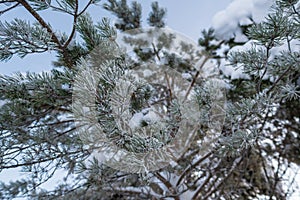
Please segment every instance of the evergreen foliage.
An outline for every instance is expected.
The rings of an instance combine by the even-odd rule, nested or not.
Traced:
[[[17,73],[11,76],[0,75],[0,172],[5,173],[11,169],[20,170],[26,175],[18,180],[0,184],[0,199],[11,199],[22,197],[33,199],[194,199],[288,199],[296,189],[295,176],[300,164],[300,129],[299,125],[300,95],[300,53],[299,49],[300,33],[300,2],[296,0],[277,0],[266,19],[260,23],[255,23],[243,28],[251,47],[244,46],[238,51],[231,51],[231,48],[245,45],[241,43],[235,43],[233,38],[227,41],[216,39],[213,28],[203,32],[198,42],[203,49],[200,54],[220,65],[221,75],[216,75],[225,80],[227,96],[226,109],[226,117],[218,138],[209,148],[205,148],[205,141],[212,129],[204,124],[199,125],[194,141],[179,160],[160,170],[143,174],[135,174],[119,171],[102,164],[91,156],[97,150],[97,146],[87,146],[77,133],[71,106],[74,79],[80,65],[85,65],[85,58],[101,55],[91,66],[105,66],[99,81],[97,105],[100,123],[109,137],[114,138],[115,123],[110,113],[108,92],[114,89],[116,79],[127,69],[137,67],[145,67],[147,63],[165,58],[165,65],[170,65],[181,73],[188,73],[192,78],[188,80],[193,87],[200,108],[212,107],[214,99],[207,93],[213,88],[203,87],[203,77],[198,76],[201,71],[194,69],[196,52],[189,46],[181,43],[180,55],[173,54],[168,48],[174,38],[172,34],[160,36],[161,43],[151,46],[145,52],[145,47],[137,40],[128,40],[133,46],[137,61],[127,60],[125,53],[115,58],[117,31],[106,18],[95,24],[86,11],[91,4],[98,4],[100,0],[89,0],[81,11],[78,0],[57,0],[56,2],[47,0],[0,0],[1,14],[19,6],[25,9],[35,18],[36,22],[31,23],[22,19],[0,22],[0,61],[8,61],[14,54],[23,57],[32,53],[40,53],[51,50],[57,52],[58,56],[51,71],[38,74],[29,72],[25,74]],[[135,1],[129,6],[125,0],[108,0],[102,7],[114,14],[118,20],[114,26],[121,32],[141,27],[141,5]],[[140,112],[147,103],[155,101],[153,96],[167,98],[171,95],[169,91],[156,85],[140,84],[131,99],[130,112],[134,114]],[[73,17],[73,29],[70,34],[58,34],[42,17],[39,12],[50,9],[46,12],[63,12]],[[149,145],[137,138],[120,137],[116,144],[135,152],[142,152],[148,148],[154,148],[169,141],[171,137],[159,138]],[[148,20],[149,25],[158,28],[164,27],[166,11],[154,1]],[[171,131],[176,130],[176,119],[180,116],[176,101],[165,101],[165,105],[174,118],[170,117]],[[234,80],[221,69],[224,62],[244,72],[243,76]],[[63,169],[65,173],[62,182],[54,186],[53,190],[46,190],[41,187]],[[79,33],[80,42],[74,39],[75,32]],[[147,126],[147,122],[143,122],[143,126]]]
[[[159,7],[158,2],[153,2],[151,6],[152,6],[152,10],[149,15],[148,21],[150,26],[152,26],[160,28],[165,26],[165,22],[163,20],[166,14],[166,10],[162,8]]]
[[[107,4],[106,2],[103,7],[107,10],[110,11],[117,16],[120,21],[115,24],[116,28],[121,30],[124,31],[137,28],[140,28],[141,24],[141,17],[142,9],[140,4],[135,1],[132,2],[131,7],[127,5],[127,1],[125,0],[119,0],[121,1],[113,0],[109,0]]]

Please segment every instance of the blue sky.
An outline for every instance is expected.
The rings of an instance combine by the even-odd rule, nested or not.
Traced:
[[[211,21],[214,15],[225,8],[233,0],[177,0],[179,1],[171,0],[158,0],[160,6],[166,8],[167,8],[167,15],[166,20],[169,27],[177,31],[182,33],[196,41],[200,35],[201,29],[208,28],[211,26]],[[29,55],[22,59],[16,56],[13,57],[10,61],[0,63],[0,74],[10,74],[17,71],[23,71],[21,72],[29,71],[38,72],[51,69],[51,61],[55,60],[55,52],[50,52],[46,53]],[[53,28],[57,31],[61,31],[70,32],[73,20],[64,14],[47,10],[40,13],[46,21],[49,21]],[[30,16],[26,10],[20,7],[0,16],[0,21],[10,21],[15,18],[19,18],[34,21],[34,19]],[[110,13],[101,8],[101,6],[93,6],[87,11],[90,12],[95,21],[99,20],[103,17],[115,18]],[[143,14],[143,23],[145,26],[147,17],[150,10],[152,1],[147,0],[138,0],[136,1],[142,4]],[[101,5],[106,1],[101,1],[100,4]],[[82,3],[87,1],[83,0]]]

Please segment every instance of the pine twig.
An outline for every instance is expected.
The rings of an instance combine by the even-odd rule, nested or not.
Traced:
[[[58,48],[63,54],[64,58],[66,59],[66,63],[68,68],[72,68],[72,61],[69,54],[67,53],[66,48],[68,46],[63,46],[54,32],[51,28],[37,12],[24,0],[18,0],[19,3],[35,18],[39,23],[42,27],[44,27],[51,36],[52,41],[57,44]]]
[[[59,40],[51,28],[37,12],[24,0],[18,0],[18,1],[32,16],[39,22],[42,27],[46,28],[47,32],[52,35],[51,36],[52,40],[58,45],[59,49],[63,50],[63,48]]]

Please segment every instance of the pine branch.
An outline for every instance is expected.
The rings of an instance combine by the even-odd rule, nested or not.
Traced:
[[[82,152],[80,149],[79,151],[63,153],[64,154],[59,154],[55,156],[51,157],[43,158],[45,159],[40,159],[33,161],[24,163],[20,163],[11,165],[8,165],[4,166],[2,164],[0,169],[8,169],[21,167],[28,166],[32,166],[36,164],[40,164],[45,162],[57,160],[59,158],[64,158],[65,156],[69,156],[73,154],[75,154],[75,155],[79,153],[83,153]]]
[[[291,64],[282,74],[278,77],[272,85],[267,91],[267,95],[268,94],[273,90],[274,90],[274,89],[278,84],[287,74],[293,67]]]
[[[121,30],[122,31],[130,30],[132,29],[139,28],[141,24],[141,5],[135,1],[132,2],[131,7],[128,6],[126,0],[108,0],[109,3],[104,3],[103,8],[111,12],[115,15],[121,20],[115,24],[116,28]]]
[[[42,27],[46,28],[47,32],[51,35],[52,39],[58,46],[60,50],[64,50],[59,40],[51,28],[43,19],[28,3],[24,0],[18,0],[19,3],[34,17],[39,23]]]
[[[160,8],[158,4],[158,2],[153,2],[151,5],[152,10],[149,14],[148,21],[149,25],[154,27],[161,28],[165,26],[164,18],[166,14],[166,9]]]

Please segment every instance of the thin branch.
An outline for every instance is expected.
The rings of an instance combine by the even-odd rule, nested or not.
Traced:
[[[169,77],[167,73],[165,71],[164,76],[165,74],[165,78],[167,82],[168,89],[170,96],[169,98],[172,100],[172,89],[170,83]]]
[[[293,4],[292,8],[295,14],[299,17],[300,17],[300,14],[297,10]]]
[[[159,55],[159,51],[161,50],[157,50],[153,42],[152,44],[153,50],[155,55],[158,59],[160,62],[161,59]]]
[[[78,16],[82,15],[93,2],[93,0],[89,0],[89,1],[85,7],[84,7],[82,11],[78,13]]]
[[[8,8],[1,11],[0,10],[0,15],[1,15],[8,11],[13,9],[19,5],[21,3],[16,3],[16,4]]]
[[[74,154],[81,153],[81,150],[73,152],[69,152],[66,154],[61,154],[57,155],[54,157],[47,158],[43,159],[36,160],[34,161],[28,162],[17,164],[9,165],[5,166],[1,166],[1,169],[8,169],[20,167],[26,166],[30,166],[32,165],[46,162],[56,160],[56,159],[64,157],[64,156]]]
[[[57,44],[58,48],[62,53],[65,60],[66,60],[66,64],[68,68],[72,68],[73,67],[72,63],[73,63],[71,58],[70,57],[69,53],[66,51],[66,47],[61,44],[58,38],[55,34],[51,28],[37,12],[24,0],[18,0],[19,3],[35,18],[39,23],[42,27],[44,27],[51,36],[52,41]]]
[[[255,141],[258,148],[257,147],[259,155],[259,156],[261,159],[262,169],[265,176],[267,180],[269,186],[271,185],[270,178],[268,174],[266,166],[264,161],[265,161],[262,149],[261,149],[257,140]]]
[[[58,7],[51,5],[50,4],[50,9],[51,7],[54,11],[58,11],[66,13],[70,15],[74,16],[74,14],[70,12],[59,7]]]
[[[259,82],[257,86],[257,92],[258,94],[261,90],[261,86],[263,79],[263,78],[265,75],[268,69],[268,62],[270,50],[270,44],[267,48],[267,50],[266,55],[267,53],[263,66],[263,68],[265,68],[263,73],[261,77],[260,78]]]
[[[76,27],[78,16],[78,0],[76,0],[75,5],[74,15],[72,16],[74,16],[73,20],[73,24],[72,31],[69,37],[66,42],[63,46],[63,48],[65,48],[69,45],[73,38],[76,31]]]
[[[268,89],[267,94],[268,94],[276,87],[279,82],[288,72],[288,71],[292,69],[292,65],[290,65],[281,75],[274,83],[271,88]]]
[[[47,126],[57,125],[67,123],[72,123],[70,122],[74,123],[74,119],[70,119],[70,120],[59,121],[51,123],[42,124],[38,123],[38,125],[29,126],[28,128],[37,128]]]
[[[39,22],[42,27],[46,28],[47,32],[51,34],[51,37],[54,42],[58,45],[59,49],[63,50],[62,45],[61,45],[59,40],[50,27],[38,13],[24,0],[18,0],[18,1],[32,16]]]
[[[237,158],[240,160],[234,163],[233,164],[232,168],[231,169],[227,175],[215,188],[216,189],[214,189],[207,193],[205,197],[204,196],[203,200],[207,199],[215,192],[224,184],[226,183],[226,182],[231,176],[235,170],[238,165],[239,167],[239,165],[243,160],[242,156],[241,158]]]
[[[197,190],[194,194],[192,198],[192,200],[196,200],[199,196],[204,186],[210,181],[211,181],[212,175],[210,171],[209,170],[209,175],[208,176],[205,180]]]
[[[292,178],[287,190],[285,196],[286,197],[289,195],[287,194],[293,193],[293,188],[294,183],[298,184],[298,181],[296,179],[299,173],[299,169],[295,172],[294,173],[293,178]],[[292,192],[290,192],[291,190]]]
[[[286,39],[288,45],[288,49],[291,54],[292,52],[291,47],[291,43],[290,43],[292,39],[289,39],[288,35],[287,34]]]
[[[199,67],[199,68],[196,73],[191,83],[190,87],[189,87],[184,99],[184,101],[186,100],[188,96],[191,91],[191,90],[196,82],[197,79],[200,74],[200,71],[208,60],[209,58],[207,55],[205,58]]]
[[[5,1],[0,1],[0,4],[5,3],[16,2],[16,0],[3,0]]]
[[[174,195],[174,199],[176,200],[180,200],[178,196],[176,194],[176,191],[172,184],[167,180],[158,172],[154,173],[154,175],[165,185],[172,194],[176,195],[175,197]]]
[[[177,186],[182,182],[186,175],[198,165],[210,156],[212,155],[212,152],[210,152],[208,153],[202,157],[197,161],[193,164],[189,166],[189,167],[184,170],[184,171],[180,176],[180,177],[177,182],[176,186]]]

